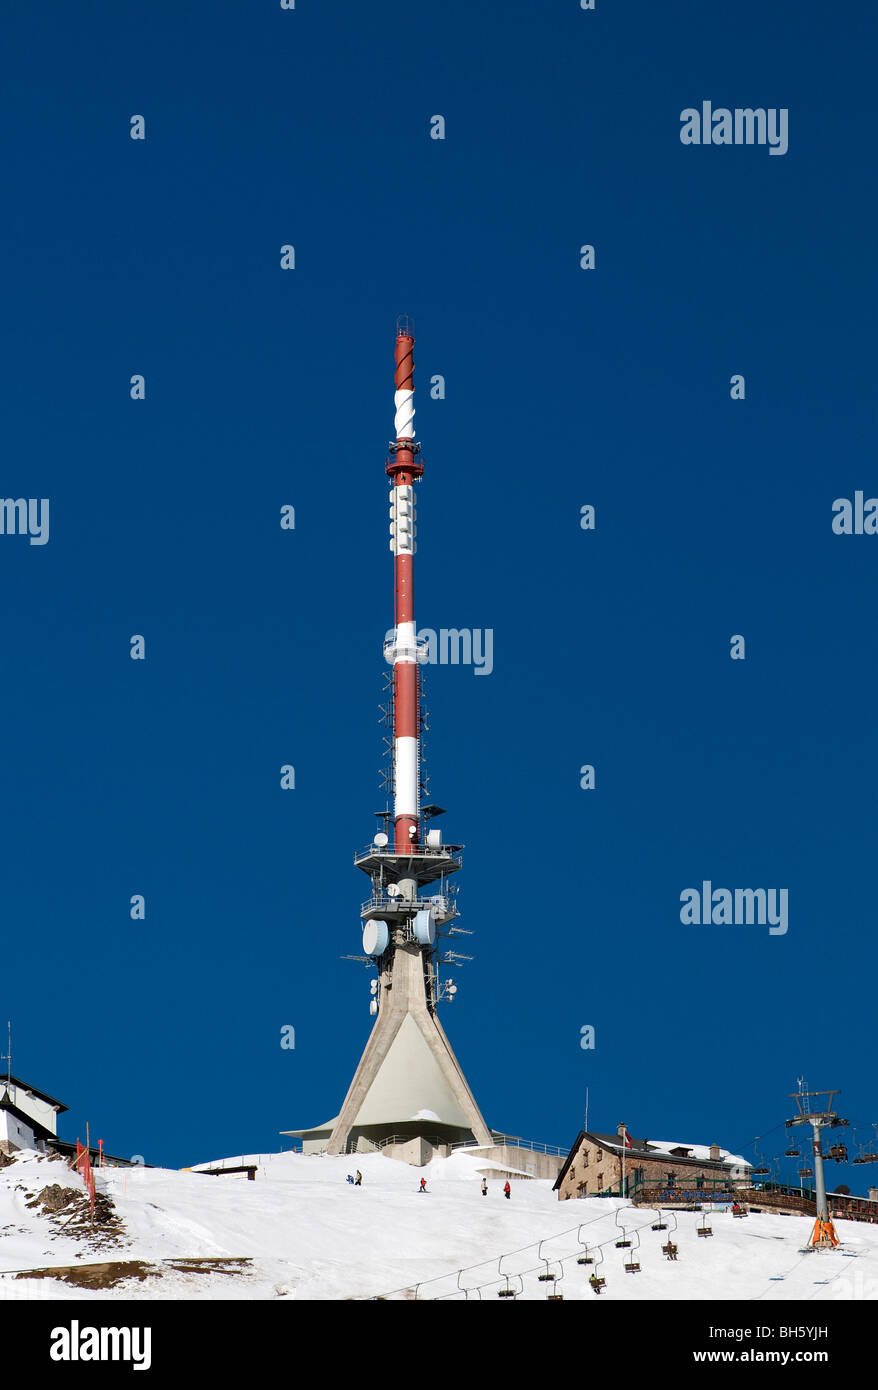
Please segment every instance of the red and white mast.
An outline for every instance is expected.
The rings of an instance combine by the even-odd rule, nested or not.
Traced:
[[[418,845],[419,836],[419,735],[420,731],[418,661],[414,605],[413,560],[416,544],[414,480],[423,473],[423,466],[416,460],[421,446],[414,441],[414,338],[409,320],[404,318],[398,321],[395,357],[395,440],[390,444],[391,455],[385,468],[394,483],[391,492],[391,548],[395,557],[395,624],[393,640],[385,654],[393,663],[393,725],[394,849],[399,855]]]
[[[414,610],[413,563],[416,545],[414,482],[424,473],[414,432],[413,331],[407,318],[397,322],[395,358],[395,433],[386,467],[390,480],[391,550],[394,556],[395,623],[385,642],[384,656],[392,665],[393,715],[393,843],[389,846],[387,829],[376,833],[370,846],[354,855],[354,862],[371,880],[371,898],[361,906],[363,954],[352,959],[372,961],[379,977],[372,981],[370,1012],[376,1020],[338,1115],[316,1130],[298,1131],[306,1145],[335,1155],[354,1150],[362,1138],[392,1154],[400,1137],[419,1137],[430,1147],[438,1134],[448,1143],[469,1142],[490,1146],[492,1138],[436,1013],[440,998],[451,999],[457,989],[450,980],[440,987],[437,965],[462,957],[450,951],[440,954],[440,929],[450,936],[457,914],[454,891],[446,886],[449,876],[459,870],[461,845],[443,844],[439,830],[421,832],[421,822],[442,813],[442,807],[420,807],[419,653]],[[423,895],[433,885],[433,896]]]

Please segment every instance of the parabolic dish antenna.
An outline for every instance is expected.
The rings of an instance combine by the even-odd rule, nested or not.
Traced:
[[[366,923],[363,932],[363,950],[367,956],[378,956],[383,954],[389,943],[389,930],[386,922],[379,919],[373,919]]]
[[[421,945],[432,946],[436,938],[436,924],[432,911],[428,909],[421,909],[416,913],[413,924],[413,930],[416,941]]]

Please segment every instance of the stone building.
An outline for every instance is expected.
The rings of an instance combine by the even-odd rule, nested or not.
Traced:
[[[625,1193],[621,1191],[623,1158],[623,1139],[619,1136],[580,1131],[554,1186],[560,1200],[603,1194],[624,1195],[635,1198],[640,1190],[694,1192],[747,1187],[752,1169],[745,1159],[713,1144],[708,1146],[638,1139],[628,1135],[628,1145],[624,1147]]]

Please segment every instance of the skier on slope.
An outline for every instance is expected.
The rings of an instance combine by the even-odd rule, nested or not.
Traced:
[[[355,1181],[355,1185],[362,1185],[362,1173],[357,1169]]]
[[[509,1180],[507,1180],[505,1184],[504,1190],[504,1194],[507,1199],[510,1199],[511,1195],[511,1189]]]
[[[481,1187],[481,1192],[483,1196],[487,1195],[488,1190],[487,1181],[483,1176]]]
[[[422,1176],[420,1183],[419,1192],[423,1193],[427,1191],[426,1184],[426,1179]]]

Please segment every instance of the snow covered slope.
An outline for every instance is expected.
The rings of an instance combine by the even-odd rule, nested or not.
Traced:
[[[82,1181],[60,1161],[25,1153],[0,1171],[0,1298],[59,1299],[293,1298],[331,1300],[385,1295],[428,1298],[466,1296],[459,1288],[493,1302],[507,1275],[521,1274],[522,1297],[542,1300],[555,1286],[537,1279],[539,1243],[550,1272],[564,1274],[557,1288],[567,1300],[682,1299],[824,1300],[878,1298],[878,1226],[839,1222],[840,1252],[802,1254],[811,1223],[807,1218],[752,1214],[743,1221],[719,1211],[707,1215],[714,1235],[698,1237],[699,1214],[678,1213],[678,1261],[663,1259],[660,1247],[669,1234],[652,1232],[653,1212],[598,1198],[559,1203],[548,1181],[515,1181],[507,1201],[499,1177],[482,1197],[476,1164],[461,1153],[419,1170],[378,1155],[334,1158],[288,1154],[230,1159],[226,1163],[259,1162],[255,1182],[240,1176],[140,1168],[97,1170],[96,1179],[105,1221],[94,1230],[82,1222],[84,1201],[69,1203],[69,1192],[49,1193],[46,1204],[27,1205],[50,1185],[83,1193]],[[607,1283],[597,1298],[586,1282],[593,1268],[576,1265],[581,1240],[601,1247],[597,1269]],[[616,1249],[617,1222],[628,1227],[632,1249]],[[642,1272],[626,1273],[622,1264],[634,1253]],[[345,1181],[358,1165],[364,1176],[361,1188]],[[429,1184],[425,1196],[417,1191],[422,1174]]]

